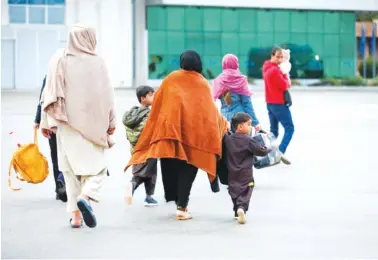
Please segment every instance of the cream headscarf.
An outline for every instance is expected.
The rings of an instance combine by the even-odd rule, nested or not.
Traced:
[[[66,48],[57,51],[53,56],[49,65],[45,89],[41,99],[42,109],[50,116],[59,122],[67,124],[81,133],[87,139],[95,144],[107,148],[114,145],[106,131],[110,128],[115,128],[114,92],[110,82],[106,66],[102,58],[96,55],[95,50],[97,44],[95,30],[91,28],[81,25],[74,25],[69,34],[69,40]]]

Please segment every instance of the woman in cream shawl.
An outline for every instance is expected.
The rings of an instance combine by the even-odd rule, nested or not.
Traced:
[[[74,25],[69,34],[69,40],[66,48],[58,51],[51,59],[48,70],[46,86],[41,98],[41,104],[43,112],[41,124],[42,132],[47,138],[53,132],[57,133],[58,156],[59,166],[64,175],[68,199],[67,206],[67,211],[73,214],[70,223],[73,228],[82,227],[82,218],[88,227],[95,227],[97,222],[89,201],[99,202],[99,190],[106,175],[105,150],[113,145],[109,135],[113,134],[115,129],[114,94],[104,60],[95,54],[96,42],[95,29],[79,25]]]

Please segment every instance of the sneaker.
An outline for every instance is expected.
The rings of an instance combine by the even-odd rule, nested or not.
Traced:
[[[234,213],[234,220],[238,220],[238,216],[236,210]]]
[[[146,198],[144,202],[144,206],[149,207],[158,206],[158,202],[153,198],[150,196],[146,197]]]
[[[56,198],[57,200],[61,200],[63,202],[67,202],[67,196],[65,184],[66,183],[62,182],[59,178],[57,181]]]
[[[125,200],[127,205],[132,205],[133,195],[133,184],[132,182],[128,182],[126,185],[126,191]]]
[[[283,153],[279,151],[280,160],[285,164],[288,165],[292,164],[291,163]]]
[[[187,208],[185,211],[179,210],[177,210],[176,215],[176,219],[179,220],[187,220],[192,219],[192,215],[187,211]]]
[[[237,211],[238,219],[239,224],[245,224],[246,222],[246,218],[245,211],[243,209],[239,208]]]

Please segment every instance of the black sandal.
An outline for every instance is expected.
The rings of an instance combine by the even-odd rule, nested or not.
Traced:
[[[72,224],[72,219],[71,217],[70,222],[71,228],[76,228],[74,229],[79,228],[81,228],[83,225],[83,221],[82,219],[80,225],[76,225]]]
[[[96,227],[97,223],[95,215],[94,216],[92,208],[88,203],[88,202],[83,199],[80,199],[77,203],[77,205],[83,217],[84,221],[84,222],[88,227],[92,228]]]

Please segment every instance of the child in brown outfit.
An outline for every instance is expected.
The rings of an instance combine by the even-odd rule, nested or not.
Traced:
[[[247,113],[237,113],[232,117],[231,124],[235,130],[235,134],[225,136],[225,143],[227,151],[228,185],[229,193],[232,199],[233,205],[233,209],[235,213],[235,219],[237,219],[240,224],[244,224],[246,221],[245,215],[248,210],[251,197],[254,186],[253,169],[254,156],[265,156],[271,151],[260,144],[250,136],[251,130],[252,129],[251,118]]]

